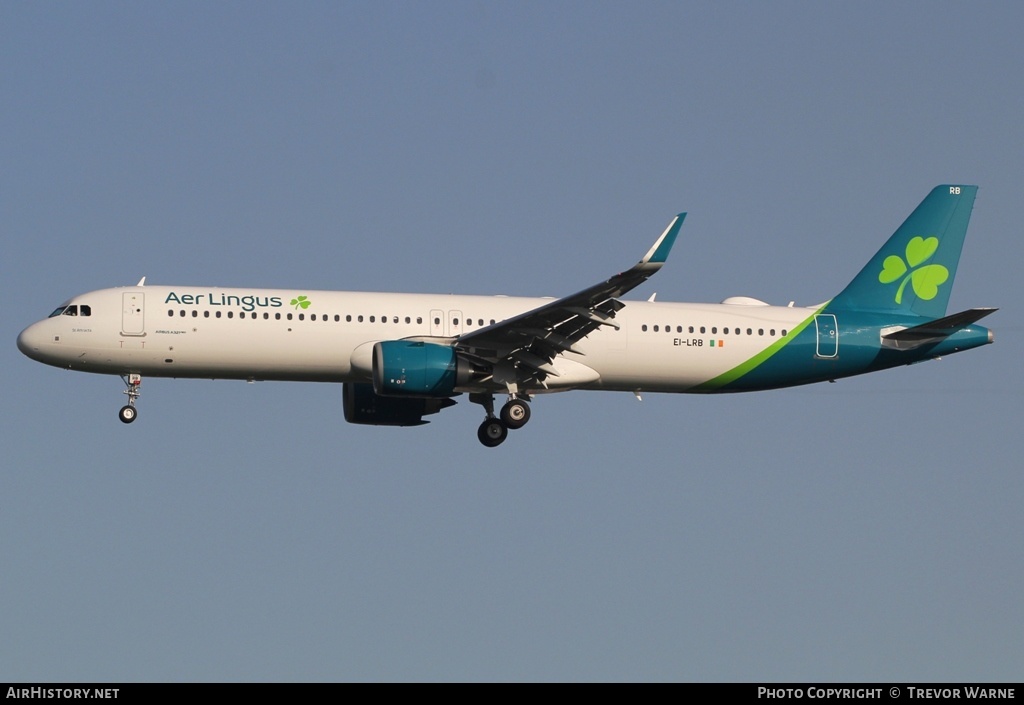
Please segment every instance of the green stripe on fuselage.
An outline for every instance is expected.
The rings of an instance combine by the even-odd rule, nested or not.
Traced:
[[[693,388],[690,392],[711,392],[722,391],[724,387],[736,381],[757,368],[792,342],[796,340],[801,332],[814,321],[815,316],[822,312],[829,305],[826,303],[805,319],[784,338],[778,340],[763,350],[734,368]]]

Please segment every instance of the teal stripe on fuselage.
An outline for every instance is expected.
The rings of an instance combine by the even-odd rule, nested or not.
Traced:
[[[792,333],[736,367],[690,390],[699,393],[752,391],[820,382],[920,361],[990,343],[989,331],[979,326],[968,326],[936,343],[902,350],[882,345],[881,329],[894,326],[910,328],[944,317],[977,191],[977,186],[945,185],[934,188],[853,280],[836,297],[801,323]]]
[[[833,311],[827,306],[810,316],[785,339],[779,341],[741,365],[691,390],[698,393],[746,392],[809,384],[915,363],[990,343],[989,329],[979,326],[969,326],[952,334],[940,342],[909,350],[896,350],[881,345],[881,329],[892,326],[912,327],[924,323],[930,319],[912,316],[897,316],[867,312]],[[821,314],[835,315],[838,337],[834,357],[819,356],[819,332],[814,319]]]
[[[806,329],[814,320],[814,313],[797,326],[784,338],[777,341],[743,363],[720,375],[704,383],[689,391],[697,393],[711,393],[733,391],[744,391],[749,388],[740,385],[744,384],[746,380],[752,379],[755,372],[773,358],[779,355],[792,346],[799,346]]]

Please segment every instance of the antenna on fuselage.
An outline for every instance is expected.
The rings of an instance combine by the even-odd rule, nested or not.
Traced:
[[[139,281],[137,285],[135,286],[142,287],[146,284],[145,283],[146,278],[144,275]]]

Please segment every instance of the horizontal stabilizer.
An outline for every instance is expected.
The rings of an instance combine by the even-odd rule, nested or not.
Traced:
[[[887,333],[883,333],[882,338],[883,345],[904,350],[939,341],[995,312],[998,308],[977,308],[967,310],[947,316],[910,328],[901,328]]]

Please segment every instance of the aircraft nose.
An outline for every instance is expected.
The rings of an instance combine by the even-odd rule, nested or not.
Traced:
[[[41,347],[44,335],[40,330],[39,323],[29,326],[20,333],[17,338],[17,345],[19,350],[25,355],[33,359],[38,360],[40,355]]]

